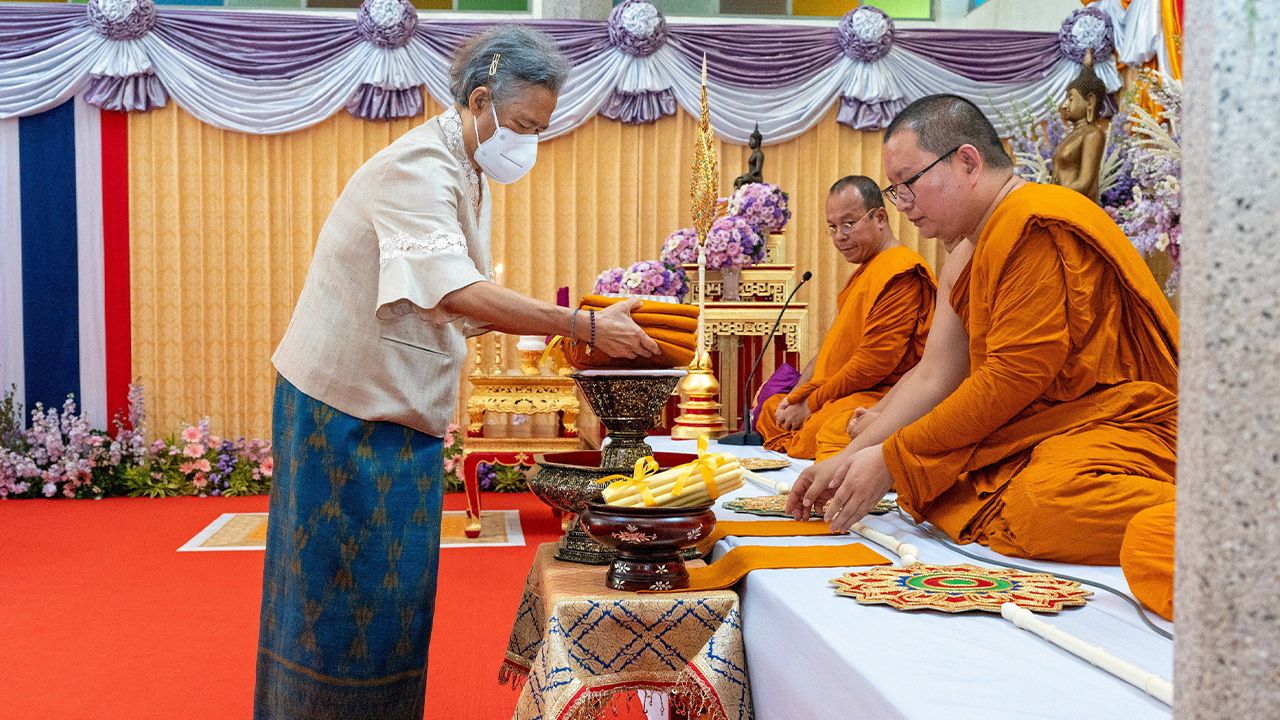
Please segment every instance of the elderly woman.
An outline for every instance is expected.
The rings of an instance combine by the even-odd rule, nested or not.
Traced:
[[[548,126],[568,65],[547,36],[516,25],[487,31],[461,48],[450,71],[455,106],[404,135],[357,171],[337,201],[319,237],[310,270],[287,331],[272,360],[278,371],[273,420],[275,459],[257,665],[255,718],[422,718],[437,569],[443,485],[442,439],[454,413],[467,336],[483,330],[583,338],[614,357],[651,356],[658,348],[629,317],[635,303],[618,304],[596,314],[579,313],[527,298],[489,282],[491,200],[485,177],[506,184],[520,179],[535,163],[538,134]]]

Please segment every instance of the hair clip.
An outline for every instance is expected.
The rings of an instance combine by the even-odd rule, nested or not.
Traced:
[[[496,73],[501,55],[500,53],[495,53],[492,58],[491,63],[489,67],[488,74],[492,78]]]

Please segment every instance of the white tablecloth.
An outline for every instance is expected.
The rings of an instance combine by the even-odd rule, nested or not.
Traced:
[[[884,605],[863,605],[834,593],[829,581],[846,569],[756,570],[739,587],[753,703],[757,720],[786,720],[836,718],[958,720],[1122,718],[1128,720],[1172,717],[1170,708],[1130,685],[990,613],[901,612]],[[1087,606],[1038,617],[1151,672],[1171,679],[1173,643],[1147,629],[1131,606],[1107,592],[1092,588],[1095,594]],[[867,524],[918,546],[923,563],[975,562],[947,548],[898,515],[868,518]],[[1128,592],[1121,569],[1009,559],[1032,568],[1094,580]],[[852,538],[726,538],[716,548],[717,555],[741,544],[804,545],[862,541]],[[649,437],[654,450],[694,452],[692,442]],[[712,450],[726,450],[744,457],[782,457],[761,448],[713,446]],[[765,477],[791,483],[808,461],[794,461],[790,469],[765,473]],[[726,497],[762,495],[767,492],[749,484]],[[976,544],[964,549],[985,557],[1004,557]],[[752,519],[717,507],[721,518]],[[1172,630],[1172,625],[1152,616],[1160,626]],[[870,544],[892,559],[892,553]]]

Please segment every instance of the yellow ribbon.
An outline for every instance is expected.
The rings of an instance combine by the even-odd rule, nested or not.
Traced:
[[[687,468],[678,478],[673,487],[672,494],[678,497],[683,490],[685,485],[695,472],[699,473],[706,487],[708,495],[712,500],[718,499],[720,493],[715,478],[716,470],[728,462],[724,458],[718,455],[708,457],[707,453],[709,445],[707,436],[703,435],[698,437],[698,460],[681,467]]]
[[[558,335],[553,337],[551,341],[546,346],[539,360],[539,367],[543,366],[551,356],[551,354],[556,347],[562,344],[564,340],[563,336]]]
[[[656,473],[660,467],[652,456],[647,456],[636,460],[632,477],[620,474],[612,475],[602,478],[601,482],[611,482],[607,490],[620,492],[635,489],[640,495],[645,505],[651,507],[657,504],[656,500],[649,486],[648,477]]]

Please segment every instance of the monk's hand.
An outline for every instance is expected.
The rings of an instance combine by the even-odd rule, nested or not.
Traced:
[[[880,416],[880,411],[868,408],[856,408],[846,428],[851,440],[855,438],[875,421]]]
[[[787,513],[797,520],[809,520],[812,508],[821,508],[834,493],[839,482],[844,477],[846,465],[853,455],[843,452],[812,465],[802,472],[787,495]]]
[[[834,493],[825,506],[824,519],[829,525],[832,533],[843,533],[848,531],[852,524],[865,516],[888,491],[892,489],[893,481],[884,458],[882,445],[876,445],[858,451],[849,461]]]
[[[785,411],[791,406],[787,398],[784,395],[779,404],[775,410],[775,421],[784,426]]]
[[[622,358],[651,357],[659,353],[658,345],[631,318],[632,311],[641,305],[641,300],[633,298],[615,303],[595,313],[595,344],[602,352],[611,357]],[[579,312],[577,323],[578,333],[581,339],[589,339],[589,323],[583,323],[588,319],[585,312]]]
[[[811,414],[807,402],[801,402],[794,405],[788,404],[784,410],[780,404],[780,407],[777,419],[780,425],[789,430],[799,430]]]

